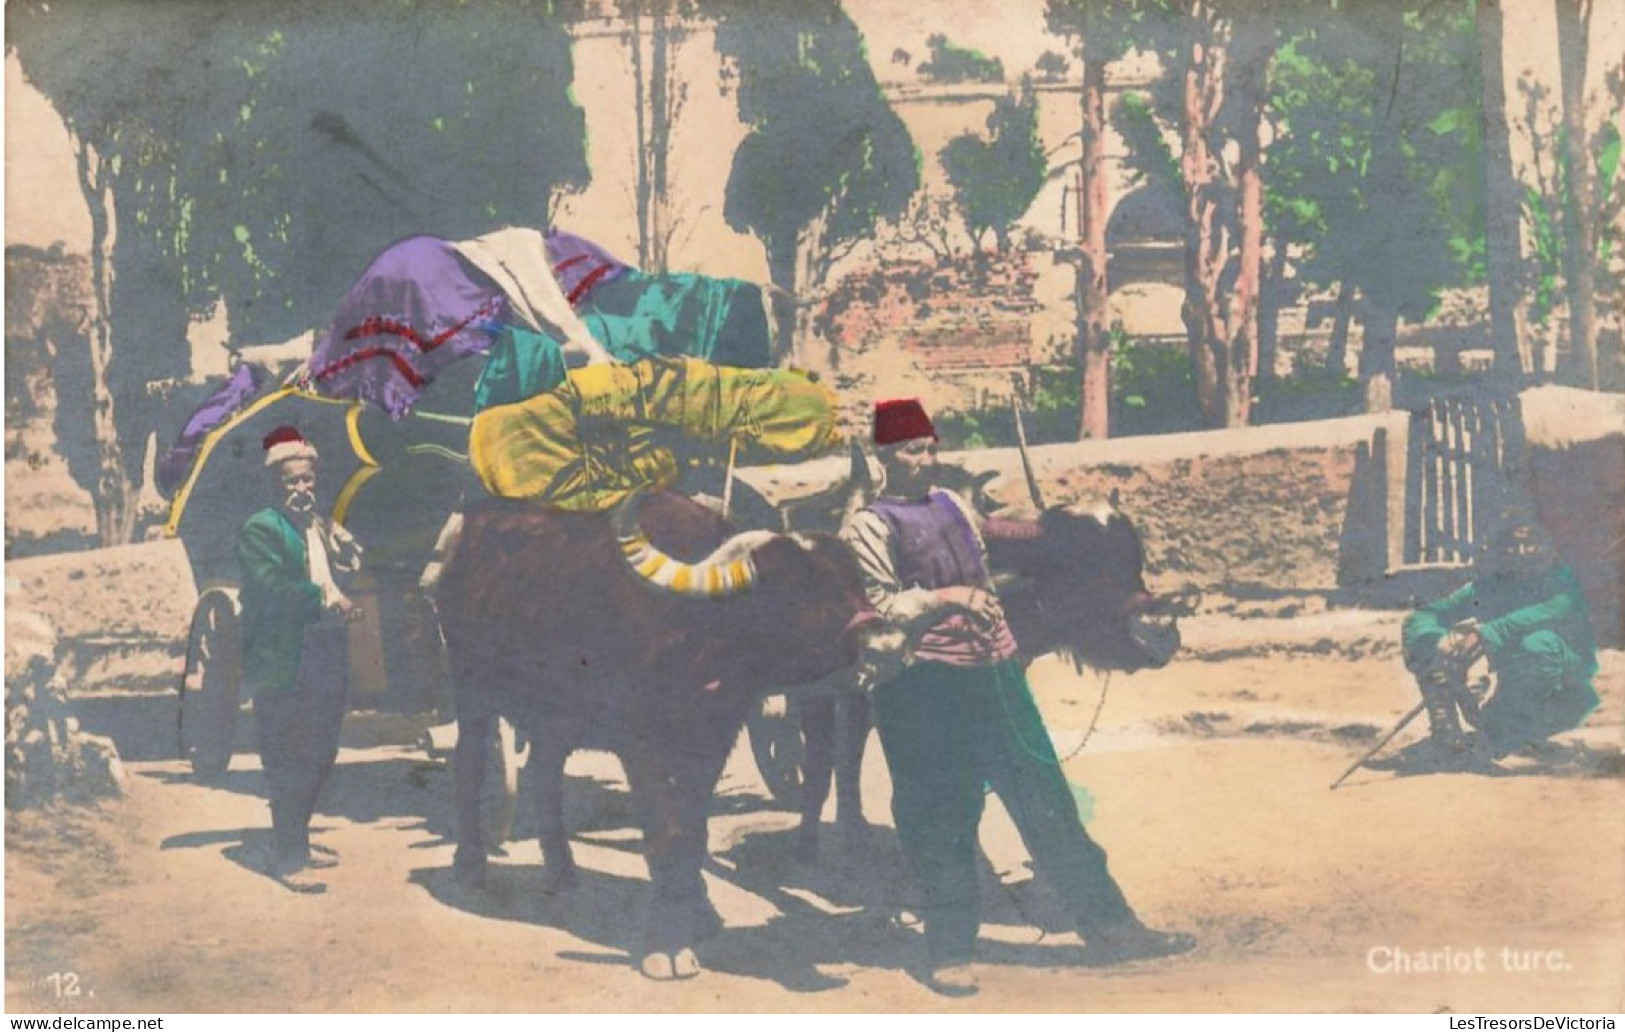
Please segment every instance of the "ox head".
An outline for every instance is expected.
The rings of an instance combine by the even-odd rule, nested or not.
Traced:
[[[685,563],[655,545],[639,521],[641,495],[635,492],[611,515],[619,549],[632,572],[655,591],[713,604],[701,613],[708,634],[725,645],[727,673],[760,689],[804,685],[854,667],[880,620],[864,596],[855,557],[834,538],[821,535],[782,534],[758,529],[731,536],[703,559]]]
[[[1167,665],[1182,643],[1176,620],[1178,603],[1152,595],[1144,581],[1144,551],[1138,530],[1113,504],[1091,508],[1076,506],[1050,508],[1043,513],[1037,527],[1037,548],[1028,549],[1009,567],[994,558],[996,574],[1010,578],[1003,593],[1013,620],[1021,612],[1035,625],[1032,630],[1017,626],[1017,638],[1029,649],[1060,652],[1078,664],[1128,672]]]

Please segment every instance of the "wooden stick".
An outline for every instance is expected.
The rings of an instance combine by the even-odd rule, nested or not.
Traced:
[[[1333,791],[1356,770],[1369,760],[1422,712],[1425,707],[1425,702],[1419,702],[1413,709],[1403,716],[1385,736],[1353,764],[1330,786]]]

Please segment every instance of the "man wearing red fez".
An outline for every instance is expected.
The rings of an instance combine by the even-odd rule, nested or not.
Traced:
[[[1028,684],[1016,644],[989,575],[980,517],[964,498],[938,486],[937,432],[920,402],[912,399],[879,402],[874,413],[874,439],[884,476],[879,498],[850,519],[842,534],[858,556],[867,595],[885,620],[912,643],[899,675],[874,689],[871,704],[892,780],[894,823],[924,897],[922,912],[932,986],[945,993],[965,996],[978,988],[971,962],[979,925],[978,832],[986,785],[1000,795],[1032,857],[1034,868],[1066,900],[1068,915],[1086,941],[1086,953],[1103,962],[1167,955],[1192,948],[1190,936],[1151,930],[1139,922],[1107,868],[1105,853],[1086,833]]]
[[[254,705],[259,748],[267,782],[273,829],[267,872],[296,892],[321,892],[326,887],[309,872],[334,865],[333,857],[312,855],[309,826],[316,799],[335,762],[348,690],[347,622],[357,611],[335,580],[358,570],[361,549],[344,529],[321,518],[316,511],[317,450],[295,428],[281,427],[264,437],[265,467],[270,476],[275,503],[249,516],[238,534],[237,555],[241,571],[242,667]]]

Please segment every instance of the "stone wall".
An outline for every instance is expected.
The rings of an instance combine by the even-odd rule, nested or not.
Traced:
[[[1031,454],[1047,505],[1106,501],[1116,490],[1122,508],[1143,530],[1153,587],[1162,590],[1190,587],[1241,596],[1330,593],[1338,588],[1381,578],[1395,562],[1403,513],[1402,486],[1407,412],[1296,424],[1034,447]],[[984,489],[989,500],[1015,516],[1034,512],[1016,449],[991,449],[943,456],[976,477],[991,476]],[[743,470],[742,477],[772,502],[782,503],[826,491],[851,468],[844,457],[797,466]]]
[[[1152,586],[1161,589],[1189,586],[1232,594],[1322,593],[1381,576],[1389,564],[1392,511],[1384,468],[1397,447],[1402,458],[1407,415],[1403,413],[1307,423],[1033,448],[1035,471],[1048,504],[1107,500],[1115,489],[1120,507],[1143,529]],[[969,470],[998,469],[1002,475],[988,487],[993,496],[1017,509],[1032,510],[1018,455],[1009,449],[963,456]]]
[[[1545,387],[1525,392],[1520,398],[1528,449],[1527,485],[1533,505],[1564,557],[1576,569],[1592,608],[1592,618],[1600,645],[1625,648],[1625,396],[1600,394],[1560,387]]]
[[[59,635],[62,666],[73,694],[104,691],[173,691],[179,675],[191,611],[197,597],[185,551],[179,540],[169,540],[74,552],[9,561],[6,565],[6,606],[38,613]]]

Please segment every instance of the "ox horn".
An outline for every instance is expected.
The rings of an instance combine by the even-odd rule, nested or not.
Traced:
[[[664,591],[688,597],[717,599],[749,591],[756,581],[756,570],[750,555],[751,548],[772,535],[765,532],[746,532],[729,539],[708,558],[698,563],[687,563],[669,556],[655,546],[641,528],[638,515],[641,504],[640,489],[631,493],[611,514],[611,523],[622,555],[633,572],[649,584]]]
[[[1037,478],[1028,447],[1022,414],[1022,406],[1018,394],[1012,396],[1011,403],[1013,417],[1017,436],[1018,448],[1025,478],[1031,498],[1038,512],[1042,514],[1047,508]]]
[[[876,486],[868,462],[858,438],[852,436],[849,440],[850,469],[845,487],[843,510],[839,516],[843,527],[857,511],[869,505],[876,495]]]

